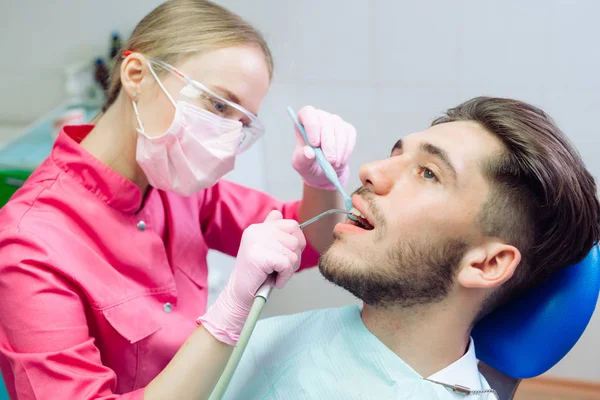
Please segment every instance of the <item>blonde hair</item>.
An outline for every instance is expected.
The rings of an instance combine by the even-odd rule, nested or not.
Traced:
[[[132,51],[141,53],[148,57],[152,57],[173,65],[178,63],[189,57],[201,52],[239,45],[256,45],[263,51],[271,79],[273,72],[273,62],[271,53],[265,40],[259,32],[239,16],[221,6],[206,0],[169,0],[157,7],[142,19],[135,28],[125,47],[116,57],[111,74],[106,103],[102,110],[105,111],[116,101],[121,89],[120,69],[123,58],[123,51]]]

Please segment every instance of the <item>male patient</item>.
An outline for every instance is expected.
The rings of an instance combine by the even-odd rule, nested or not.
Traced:
[[[474,346],[469,334],[477,320],[520,292],[530,289],[560,268],[581,261],[599,237],[599,205],[594,181],[575,149],[546,113],[535,107],[515,100],[495,98],[475,98],[447,111],[426,130],[406,136],[394,144],[389,158],[364,165],[359,173],[363,185],[353,195],[354,208],[363,216],[358,224],[348,221],[335,227],[335,242],[320,259],[319,268],[325,278],[344,288],[363,301],[362,309],[357,306],[314,311],[264,320],[258,324],[226,395],[231,399],[427,399],[465,398],[433,381],[484,391],[490,387],[478,370]],[[490,393],[483,393],[474,399],[494,399]]]

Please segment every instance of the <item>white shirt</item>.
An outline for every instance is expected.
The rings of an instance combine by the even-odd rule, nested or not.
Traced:
[[[472,338],[470,338],[469,348],[465,354],[458,360],[428,377],[428,379],[444,383],[450,385],[459,385],[474,390],[482,390],[491,389],[486,379],[478,370],[478,361],[476,357],[474,342]]]

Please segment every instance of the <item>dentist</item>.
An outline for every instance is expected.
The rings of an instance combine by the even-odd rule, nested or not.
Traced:
[[[236,156],[251,146],[265,131],[256,113],[270,85],[273,68],[272,56],[262,36],[239,16],[206,0],[173,0],[159,6],[139,22],[113,70],[106,108],[95,125],[66,126],[60,134],[50,155],[0,212],[0,347],[0,368],[10,396],[15,399],[195,399],[208,397],[224,367],[249,312],[255,291],[272,272],[277,272],[276,287],[282,288],[297,269],[316,265],[319,253],[329,246],[336,217],[325,219],[301,232],[297,223],[330,208],[341,207],[337,194],[314,160],[314,154],[299,138],[291,162],[305,182],[303,200],[287,203],[220,178],[234,168]],[[297,115],[308,131],[310,144],[321,147],[344,184],[349,176],[348,160],[357,137],[353,127],[338,117],[307,106]],[[207,310],[207,253],[210,248],[237,257],[231,278],[216,303]]]

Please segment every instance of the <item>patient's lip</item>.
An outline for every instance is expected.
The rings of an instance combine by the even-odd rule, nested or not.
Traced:
[[[375,227],[375,222],[374,224],[373,218],[370,213],[370,209],[365,199],[360,196],[356,194],[352,196],[352,203],[355,208],[360,212],[369,223],[371,226]]]
[[[347,219],[345,222],[336,224],[333,231],[339,234],[364,234],[368,232],[370,232],[369,231],[360,227],[355,225],[356,224],[349,222],[352,220]]]

